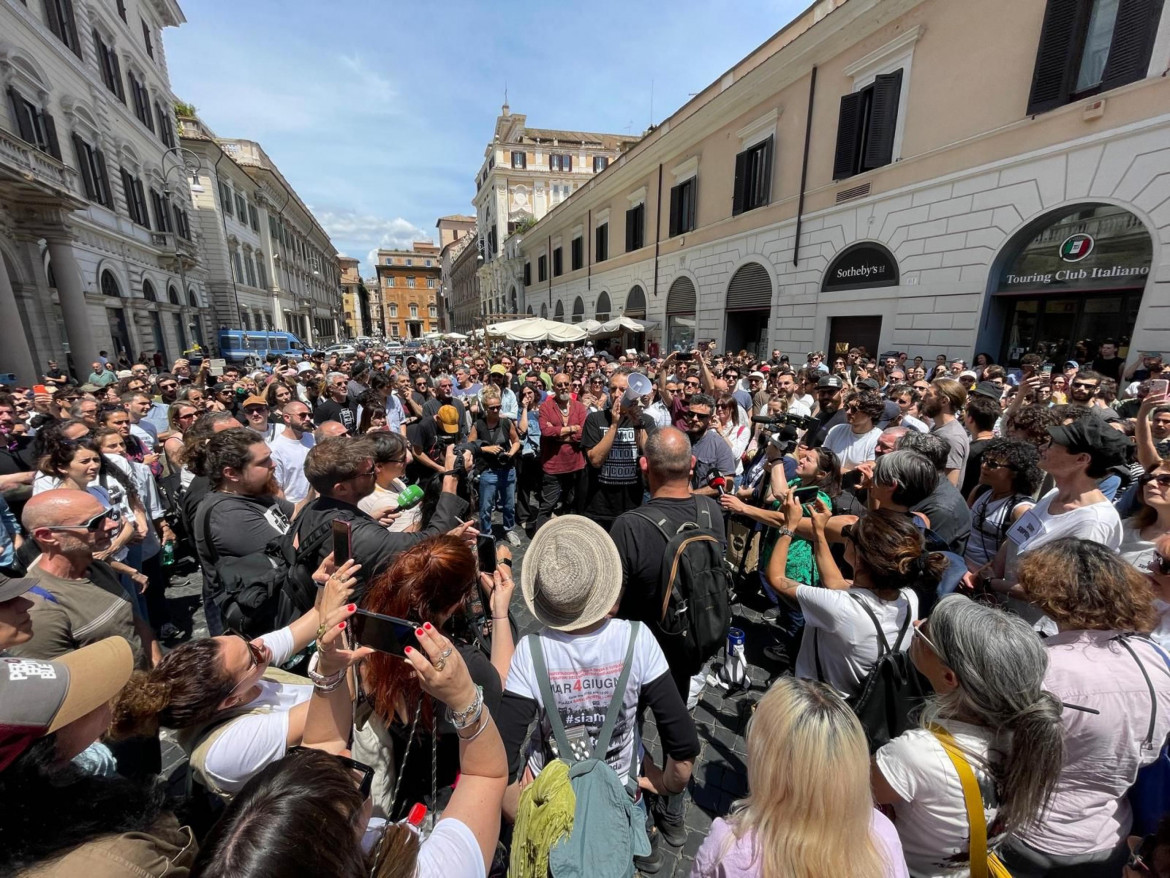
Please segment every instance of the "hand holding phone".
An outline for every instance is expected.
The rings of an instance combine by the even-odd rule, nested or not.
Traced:
[[[351,522],[336,520],[332,522],[333,552],[334,563],[339,567],[352,557],[351,538],[352,529]]]
[[[365,610],[358,609],[350,619],[350,627],[356,642],[361,645],[388,654],[405,656],[405,648],[409,646],[417,650],[419,645],[415,632],[416,625],[406,620]]]
[[[497,567],[497,554],[495,541],[493,537],[489,535],[480,535],[477,539],[477,552],[480,572],[490,574],[494,573]]]
[[[1152,379],[1148,381],[1148,396],[1154,396],[1165,395],[1170,389],[1170,382],[1166,379]]]
[[[798,488],[793,490],[793,495],[797,502],[803,505],[814,502],[817,498],[820,488],[816,486]]]

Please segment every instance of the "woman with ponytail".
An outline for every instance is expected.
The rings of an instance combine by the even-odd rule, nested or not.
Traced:
[[[832,511],[820,498],[810,507],[814,553],[823,588],[802,584],[786,577],[787,559],[794,531],[803,517],[802,506],[791,491],[785,508],[786,526],[781,529],[766,574],[774,590],[798,602],[806,625],[795,668],[795,676],[828,683],[846,698],[858,695],[881,650],[875,619],[892,649],[907,650],[911,641],[907,626],[918,615],[918,591],[933,592],[948,563],[942,554],[926,552],[922,530],[905,514],[877,508],[840,532],[845,542],[844,559],[855,571],[852,581],[843,577],[830,550],[825,530]]]
[[[929,619],[918,624],[909,654],[916,668],[930,681],[936,695],[923,708],[921,728],[909,730],[880,749],[873,758],[872,781],[876,801],[894,807],[895,822],[912,876],[965,876],[972,874],[971,858],[993,853],[1009,834],[1036,821],[1051,794],[1062,763],[1063,748],[1060,700],[1042,688],[1049,661],[1042,641],[1023,619],[958,595],[945,596],[935,605]],[[986,831],[986,851],[971,851],[968,813],[958,770],[942,741],[954,741],[978,782]]]

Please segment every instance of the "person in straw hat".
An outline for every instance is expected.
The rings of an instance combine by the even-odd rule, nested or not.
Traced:
[[[528,759],[523,779],[509,787],[504,806],[508,819],[514,819],[521,788],[555,758],[554,738],[533,659],[533,643],[538,640],[558,713],[570,740],[581,743],[587,756],[592,751],[628,654],[631,665],[613,735],[603,757],[621,779],[627,778],[640,762],[639,799],[641,789],[669,796],[686,788],[700,746],[695,725],[672,678],[661,648],[647,627],[612,617],[621,596],[621,561],[614,543],[599,525],[579,515],[566,515],[548,522],[534,537],[522,571],[521,586],[524,601],[542,626],[538,632],[524,637],[516,646],[506,682],[499,723],[509,761],[509,776],[518,777],[524,757]],[[661,769],[643,749],[637,716],[640,703],[648,706],[656,719],[666,764]],[[525,749],[530,721],[540,715],[539,745]]]

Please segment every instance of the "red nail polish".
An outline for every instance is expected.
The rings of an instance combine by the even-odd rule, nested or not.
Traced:
[[[339,629],[345,629],[346,627],[346,623],[347,622],[343,621],[339,623]]]
[[[428,622],[424,624],[424,628],[428,631],[432,630],[432,625]]]
[[[424,631],[422,628],[418,628],[417,630],[416,628],[416,636],[420,637],[424,635]]]
[[[413,648],[409,646],[406,646],[404,652],[409,655],[413,652]]]
[[[349,604],[346,609],[350,612],[352,612],[356,610],[356,604]]]

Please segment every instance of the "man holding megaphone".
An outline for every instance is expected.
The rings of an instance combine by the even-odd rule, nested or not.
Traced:
[[[611,407],[589,414],[582,429],[581,447],[587,458],[587,479],[582,513],[608,530],[617,516],[641,505],[644,491],[638,460],[647,436],[655,429],[655,421],[645,411],[646,400],[652,392],[652,383],[644,374],[620,368],[608,378]]]

